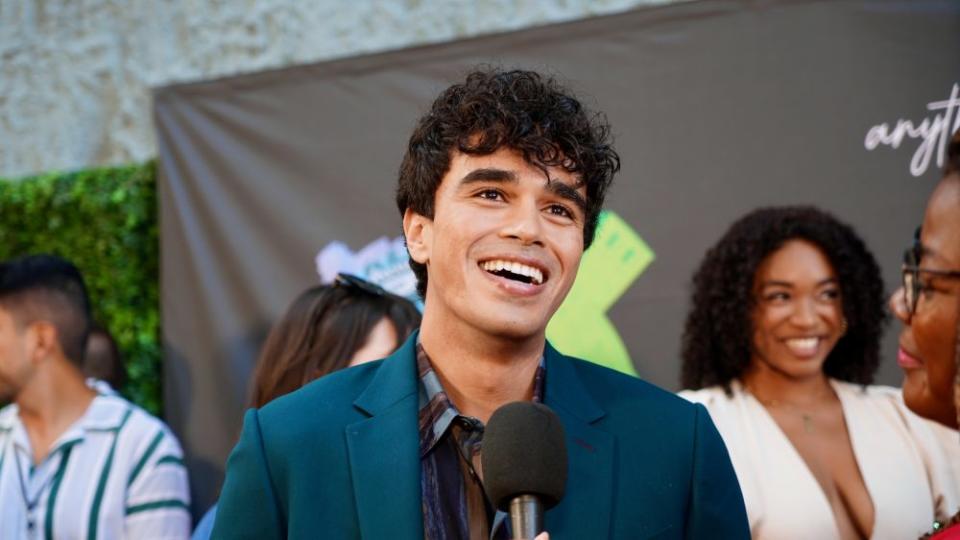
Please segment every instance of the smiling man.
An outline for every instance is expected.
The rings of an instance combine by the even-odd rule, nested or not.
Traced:
[[[567,492],[560,504],[545,514],[546,528],[553,538],[749,538],[741,492],[725,448],[705,410],[635,378],[560,354],[545,341],[545,327],[573,285],[582,254],[592,241],[607,188],[620,165],[604,117],[586,112],[577,100],[553,80],[529,71],[483,70],[444,91],[417,124],[401,166],[397,198],[410,257],[425,304],[421,331],[389,358],[328,376],[246,415],[243,434],[229,461],[214,538],[510,538],[509,524],[484,495],[480,458],[485,423],[499,406],[512,401],[535,399],[556,411],[565,428],[569,456]]]

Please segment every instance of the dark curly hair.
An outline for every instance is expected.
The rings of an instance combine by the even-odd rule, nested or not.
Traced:
[[[787,206],[757,209],[737,220],[720,240],[706,254],[693,278],[692,306],[686,321],[682,342],[682,387],[693,389],[720,385],[729,393],[730,382],[743,375],[751,361],[753,341],[752,314],[755,304],[753,290],[756,271],[764,260],[789,240],[802,239],[817,245],[825,254],[837,274],[847,330],[825,360],[823,371],[835,379],[867,385],[872,382],[879,364],[880,339],[887,319],[883,281],[875,259],[862,240],[852,228],[826,212],[811,206]]]
[[[620,166],[619,156],[612,146],[610,127],[604,115],[586,111],[581,103],[554,79],[531,71],[482,68],[468,74],[464,82],[449,87],[435,100],[430,109],[417,123],[400,167],[396,202],[402,216],[408,208],[431,219],[434,214],[434,197],[443,177],[448,171],[453,151],[474,155],[488,155],[504,147],[519,151],[527,162],[544,169],[557,166],[577,175],[586,188],[587,200],[584,239],[585,248],[591,245],[606,192]],[[426,296],[427,267],[410,259],[410,265],[417,277],[420,296]]]

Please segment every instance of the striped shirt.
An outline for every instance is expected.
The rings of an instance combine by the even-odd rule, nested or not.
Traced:
[[[34,465],[31,445],[15,404],[0,409],[0,528],[3,538],[32,540],[65,539],[187,539],[190,533],[189,488],[179,443],[162,422],[117,395],[101,394],[94,398],[84,415],[59,437],[41,463]]]
[[[445,392],[423,347],[417,343],[417,365],[419,381],[419,412],[418,416],[421,468],[421,501],[425,536],[426,540],[468,539],[473,540],[497,540],[510,538],[509,521],[505,512],[496,510],[486,496],[482,483],[481,453],[484,424],[478,419],[460,414]],[[542,357],[535,374],[533,398],[534,402],[542,402],[544,385],[545,365]]]

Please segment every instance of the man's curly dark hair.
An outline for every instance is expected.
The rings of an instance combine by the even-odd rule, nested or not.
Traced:
[[[852,228],[826,212],[811,206],[784,206],[758,209],[737,220],[720,240],[706,254],[693,278],[692,306],[686,321],[682,342],[682,387],[693,389],[721,385],[729,394],[731,381],[743,375],[751,362],[753,343],[752,312],[756,304],[754,297],[754,282],[757,269],[766,258],[790,240],[799,239],[811,242],[823,251],[837,275],[847,330],[825,360],[823,370],[829,377],[864,385],[872,383],[879,364],[880,339],[887,319],[883,281],[875,259],[862,240]]]
[[[527,162],[542,168],[560,167],[577,176],[586,189],[586,216],[583,234],[585,250],[592,243],[606,192],[620,166],[619,156],[612,146],[610,126],[603,114],[588,112],[577,99],[554,79],[531,71],[482,68],[468,74],[464,82],[449,87],[435,100],[430,109],[417,123],[400,167],[396,202],[402,216],[407,209],[429,218],[434,216],[434,197],[443,177],[448,172],[453,151],[474,155],[487,155],[505,147],[519,151]],[[427,282],[426,266],[411,259],[410,265],[417,277],[419,294],[425,298]]]

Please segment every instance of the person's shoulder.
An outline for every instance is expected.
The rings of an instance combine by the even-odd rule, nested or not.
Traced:
[[[289,430],[309,429],[313,430],[327,426],[338,429],[360,417],[353,404],[370,383],[384,360],[379,360],[341,370],[321,377],[288,394],[278,397],[257,410],[257,416],[261,426],[268,426],[274,428],[281,426]]]
[[[717,385],[698,389],[687,389],[679,391],[677,395],[693,403],[700,403],[709,408],[718,404],[729,402],[732,398],[732,394],[728,393],[722,386]]]
[[[130,401],[116,393],[96,395],[92,404],[93,409],[83,423],[86,430],[99,431],[115,429],[126,438],[145,439],[150,444],[160,444],[166,441],[174,446],[179,452],[179,442],[167,424],[162,420],[140,406]]]
[[[695,414],[695,405],[671,392],[638,377],[622,373],[586,360],[570,357],[565,357],[572,363],[579,379],[584,385],[608,412],[620,410],[649,410],[661,415],[679,414],[685,416]]]
[[[893,407],[899,410],[906,410],[901,390],[898,388],[882,385],[867,385],[843,381],[835,379],[831,379],[831,383],[836,391],[848,399],[852,399],[857,400],[875,405]]]
[[[326,375],[308,383],[300,388],[273,400],[260,409],[261,413],[272,414],[276,411],[288,412],[307,406],[317,406],[322,401],[325,407],[345,405],[352,405],[353,401],[359,396],[371,381],[377,370],[382,364],[384,360],[378,360],[334,372]]]

